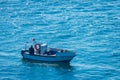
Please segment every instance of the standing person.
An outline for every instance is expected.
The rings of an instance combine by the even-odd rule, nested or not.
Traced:
[[[29,49],[29,53],[32,55],[34,55],[34,49],[32,45],[31,46]]]
[[[40,54],[41,50],[41,44],[36,42],[36,41],[33,37],[32,39],[34,47],[35,52],[34,50],[35,54]]]

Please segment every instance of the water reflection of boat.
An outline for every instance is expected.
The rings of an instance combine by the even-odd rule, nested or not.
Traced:
[[[47,45],[46,44],[42,44],[42,45],[37,43],[37,45],[36,43],[32,49],[32,45],[31,48],[26,50],[26,49],[21,51],[21,56],[22,54],[23,58],[28,59],[40,61],[55,62],[70,62],[73,58],[74,56],[75,58],[75,52],[61,49],[53,48],[47,48]]]
[[[58,62],[54,62],[50,63],[52,62],[48,62],[38,61],[34,60],[22,59],[22,62],[26,64],[30,64],[28,65],[32,64],[36,64],[42,66],[49,66],[54,67],[65,68],[63,69],[67,68],[65,69],[71,69],[73,67],[69,64],[71,63]]]

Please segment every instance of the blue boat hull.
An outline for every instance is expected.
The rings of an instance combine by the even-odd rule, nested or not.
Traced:
[[[22,55],[24,59],[36,60],[39,61],[52,62],[70,62],[73,58],[75,56],[58,56],[46,55],[48,56],[42,55],[34,55],[26,54],[25,52],[21,52]]]

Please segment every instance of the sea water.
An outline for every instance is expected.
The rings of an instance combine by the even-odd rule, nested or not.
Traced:
[[[0,80],[120,80],[120,0],[0,0]],[[25,48],[25,42],[32,43],[31,38],[35,38],[37,42],[43,43],[47,43],[49,47],[59,48],[71,50],[76,52],[76,55],[70,63],[48,63],[32,61],[27,60],[23,60],[20,51]]]

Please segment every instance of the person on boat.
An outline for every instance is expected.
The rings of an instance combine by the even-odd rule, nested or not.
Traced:
[[[41,52],[41,44],[37,42],[36,41],[33,37],[32,39],[34,47],[34,50],[35,54],[39,54],[40,56]]]
[[[29,49],[29,53],[32,55],[34,55],[34,49],[32,45],[31,46]]]

